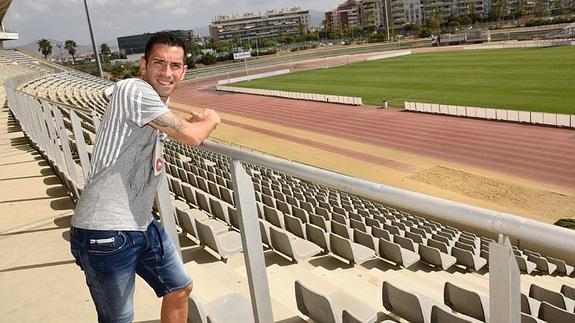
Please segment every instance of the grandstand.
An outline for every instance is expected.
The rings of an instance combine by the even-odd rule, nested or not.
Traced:
[[[192,148],[168,139],[165,148],[169,192],[160,192],[155,211],[168,228],[174,214],[178,232],[175,241],[181,244],[184,263],[194,278],[196,287],[190,303],[192,321],[204,322],[207,317],[225,322],[258,320],[267,323],[272,315],[275,322],[298,322],[309,318],[317,322],[459,322],[496,321],[503,314],[521,310],[521,322],[575,322],[573,289],[574,235],[572,231],[472,207],[453,204],[256,153],[211,142],[200,148]],[[81,194],[95,132],[108,100],[103,91],[113,83],[81,73],[41,70],[43,64],[14,62],[21,53],[0,51],[0,70],[7,89],[8,106],[32,145],[46,159],[73,201]],[[90,320],[90,306],[73,309],[76,304],[67,303],[69,313],[59,313],[58,321]],[[84,287],[82,279],[70,279],[73,289],[63,293],[62,302],[72,302],[66,298]],[[247,190],[242,184],[235,161],[239,160],[253,184]],[[262,295],[254,296],[254,287],[263,284],[270,290],[270,309]],[[25,316],[11,310],[8,321],[19,321],[23,317],[43,318],[42,314]],[[506,286],[517,291],[509,297],[494,292]],[[467,215],[473,215],[477,225],[457,223]],[[257,270],[257,255],[261,255],[265,272]],[[509,265],[502,279],[497,273],[505,263]],[[67,262],[66,268],[80,275],[73,263]],[[254,251],[250,238],[261,237]],[[513,234],[510,241],[499,237],[500,233]],[[250,306],[257,300],[259,308],[252,313]],[[246,204],[246,193],[251,193],[252,205]],[[166,213],[166,199],[171,202]],[[518,322],[518,316],[508,322]],[[244,256],[251,251],[253,258]]]

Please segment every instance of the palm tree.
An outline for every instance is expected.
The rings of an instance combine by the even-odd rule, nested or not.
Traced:
[[[103,42],[100,46],[100,54],[103,60],[106,62],[111,54],[111,50],[108,44],[104,43]]]
[[[51,56],[52,52],[52,45],[50,41],[46,39],[42,39],[37,42],[38,46],[39,46],[38,51],[40,51],[44,57],[44,59],[47,59],[50,54]]]
[[[66,40],[64,44],[64,46],[65,48],[72,57],[73,61],[73,64],[75,64],[75,56],[77,44],[76,43],[74,40]]]

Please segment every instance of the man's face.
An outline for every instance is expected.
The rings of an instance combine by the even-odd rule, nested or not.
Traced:
[[[184,64],[184,52],[182,48],[174,46],[170,46],[163,44],[154,44],[147,61],[143,57],[140,61],[140,68],[142,79],[150,84],[159,95],[164,102],[175,89],[177,84],[182,80],[188,67]]]

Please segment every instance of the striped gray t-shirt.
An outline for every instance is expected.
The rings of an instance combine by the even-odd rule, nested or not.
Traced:
[[[85,189],[77,205],[72,221],[74,227],[95,230],[132,230],[145,231],[152,219],[151,210],[159,177],[154,175],[154,150],[159,132],[147,124],[148,122],[170,111],[152,87],[145,81],[138,79],[127,79],[117,83],[97,134],[91,164],[90,172]]]

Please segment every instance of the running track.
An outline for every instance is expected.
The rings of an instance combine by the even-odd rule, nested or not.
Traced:
[[[393,110],[380,110],[306,101],[219,92],[213,90],[216,78],[211,78],[197,84],[189,83],[176,91],[172,96],[173,101],[200,107],[209,107],[221,112],[330,136],[359,142],[486,169],[546,183],[559,185],[575,190],[575,130],[444,116]],[[243,128],[358,159],[399,169],[403,168],[401,161],[391,161],[382,156],[355,153],[334,143],[323,143],[284,134],[229,120],[222,120],[227,124]],[[310,62],[304,69],[312,68],[314,62]],[[325,64],[324,60],[317,60],[317,65]],[[332,64],[339,63],[333,59]]]

